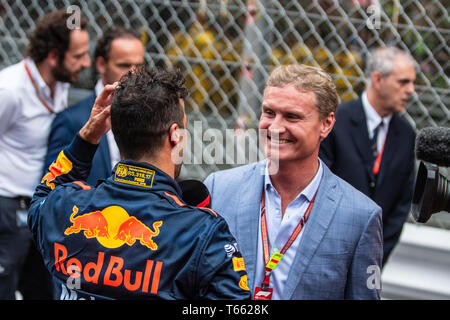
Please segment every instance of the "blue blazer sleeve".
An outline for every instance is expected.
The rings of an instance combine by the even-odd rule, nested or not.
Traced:
[[[60,151],[66,147],[71,143],[75,136],[84,124],[89,118],[91,108],[96,98],[95,93],[93,93],[85,99],[71,106],[65,110],[57,114],[52,123],[47,146],[47,153],[45,158],[43,174],[46,174],[49,167],[53,161],[55,161]]]
[[[345,292],[345,299],[379,300],[381,293],[381,266],[383,254],[382,216],[381,208],[377,207],[371,214],[356,247],[352,260],[348,276],[348,280]]]
[[[46,173],[51,163],[55,161],[60,151],[70,144],[75,135],[74,132],[77,132],[67,114],[63,112],[58,114],[57,114],[55,118],[52,123],[50,132],[48,140],[47,152],[44,164],[44,173]]]

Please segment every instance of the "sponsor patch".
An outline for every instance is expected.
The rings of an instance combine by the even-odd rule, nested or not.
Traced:
[[[117,182],[148,188],[152,188],[155,172],[154,170],[138,167],[120,163],[117,167],[115,174],[114,179]]]
[[[61,151],[58,156],[56,160],[50,165],[49,170],[42,179],[40,183],[44,183],[53,190],[55,187],[54,183],[52,183],[56,178],[71,171],[73,166],[71,161],[66,157],[63,151]]]
[[[233,266],[234,271],[238,272],[239,271],[245,271],[245,266],[244,261],[242,257],[234,257],[232,258]]]
[[[238,252],[237,243],[232,243],[234,244],[226,244],[224,247],[226,253],[228,258],[232,257],[235,252]]]
[[[245,275],[241,276],[239,283],[239,287],[244,290],[249,291],[250,291],[248,287],[247,276],[248,275]]]

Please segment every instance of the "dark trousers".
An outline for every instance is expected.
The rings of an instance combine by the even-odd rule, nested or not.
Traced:
[[[23,218],[20,221],[18,212],[28,210],[29,202],[30,198],[8,198],[0,196],[0,300],[14,300],[16,289],[22,293],[24,299],[52,299],[52,288],[50,275],[44,266],[43,260],[35,245],[30,231]]]

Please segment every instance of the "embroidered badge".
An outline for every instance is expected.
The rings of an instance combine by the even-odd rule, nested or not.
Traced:
[[[244,290],[249,291],[250,289],[248,287],[247,279],[247,275],[242,275],[244,276],[241,276],[239,283],[239,287],[243,289]]]
[[[232,260],[233,264],[233,268],[235,272],[241,271],[245,271],[245,266],[244,261],[242,257],[233,257]]]
[[[138,167],[120,163],[117,167],[115,174],[114,179],[117,182],[138,186],[143,187],[152,188],[155,172],[154,170]]]
[[[69,173],[72,169],[73,165],[71,161],[67,158],[63,151],[61,151],[58,156],[56,160],[50,165],[49,170],[42,179],[40,183],[44,183],[53,190],[55,187],[54,183],[52,183],[56,178],[62,175]]]

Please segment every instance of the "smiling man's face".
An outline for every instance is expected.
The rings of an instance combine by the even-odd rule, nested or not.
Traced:
[[[299,161],[317,158],[321,140],[325,138],[331,130],[334,120],[334,113],[328,117],[321,119],[316,106],[316,100],[315,93],[311,91],[303,91],[299,90],[292,85],[282,87],[269,86],[265,89],[264,94],[262,108],[262,113],[259,124],[260,134],[267,134],[268,150],[274,150],[278,149],[279,158],[279,162],[288,161]],[[274,133],[279,133],[276,139]]]

